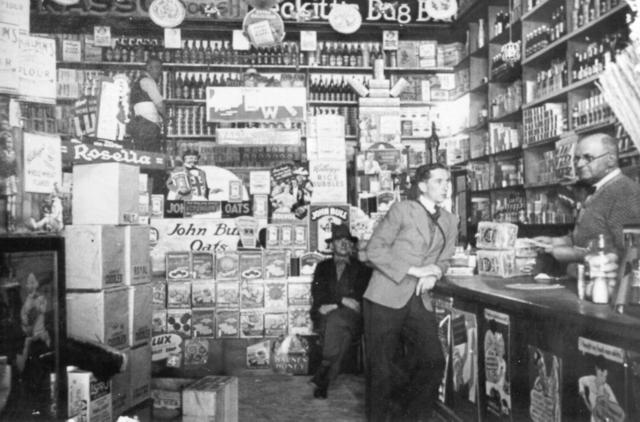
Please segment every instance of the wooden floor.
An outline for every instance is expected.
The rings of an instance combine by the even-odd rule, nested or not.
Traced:
[[[365,421],[364,412],[364,379],[363,375],[342,374],[330,388],[326,400],[317,399],[313,398],[313,387],[307,383],[311,376],[291,376],[275,374],[270,375],[248,376],[239,377],[239,422],[259,421],[296,422],[329,421],[333,422],[350,421]]]

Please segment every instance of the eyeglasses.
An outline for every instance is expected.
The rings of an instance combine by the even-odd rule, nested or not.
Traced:
[[[576,165],[581,161],[579,160],[584,160],[586,165],[587,165],[594,161],[598,159],[606,156],[610,154],[611,153],[607,152],[597,156],[593,156],[588,154],[582,155],[576,155],[573,157],[573,161],[574,165]]]

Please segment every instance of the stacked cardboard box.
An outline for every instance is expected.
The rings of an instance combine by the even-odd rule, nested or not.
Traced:
[[[101,389],[109,393],[101,396],[100,409],[109,408],[108,414],[116,417],[128,408],[150,397],[151,356],[150,341],[151,337],[152,295],[148,226],[131,224],[137,222],[139,199],[138,189],[130,189],[146,183],[144,177],[140,178],[138,167],[116,163],[76,165],[73,171],[73,223],[65,231],[67,331],[70,336],[90,341],[97,341],[117,349],[127,356],[128,366],[125,372],[119,373]],[[72,393],[78,395],[79,387],[88,388],[93,381],[90,373],[69,373],[70,418]],[[77,390],[71,391],[73,379]]]

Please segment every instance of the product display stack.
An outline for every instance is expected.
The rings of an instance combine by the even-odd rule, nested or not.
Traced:
[[[97,342],[123,355],[126,367],[109,380],[98,380],[88,371],[73,370],[68,373],[69,385],[68,401],[69,417],[78,417],[82,420],[107,421],[150,397],[151,357],[151,323],[152,297],[149,249],[149,226],[137,225],[139,195],[137,190],[129,187],[139,185],[139,169],[135,166],[115,163],[78,165],[73,168],[73,222],[65,231],[67,293],[66,297],[67,329],[68,336],[89,342]],[[96,390],[101,400],[93,400]]]

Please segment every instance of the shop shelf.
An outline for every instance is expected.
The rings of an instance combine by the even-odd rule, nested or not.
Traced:
[[[515,120],[521,120],[522,112],[522,110],[523,109],[519,108],[515,110],[490,119],[489,121],[494,123],[499,122],[507,122]]]
[[[166,100],[165,98],[165,103],[170,104],[202,104],[206,103],[206,99],[187,99],[171,98],[167,98]]]
[[[593,75],[587,78],[586,78],[562,88],[549,94],[526,103],[523,107],[528,108],[543,104],[552,100],[558,99],[564,97],[570,92],[574,90],[588,85],[593,83],[599,79],[599,75]]]
[[[308,99],[307,104],[311,106],[356,106],[358,105],[358,101],[336,101],[314,100],[309,100]]]
[[[515,65],[511,66],[504,64],[502,65],[495,71],[492,70],[491,75],[491,83],[507,83],[512,82],[522,77],[522,68],[520,63],[516,63]]]
[[[409,73],[451,73],[455,70],[453,66],[444,66],[442,67],[438,67],[424,68],[420,67],[414,68],[390,67],[385,67],[384,70],[392,73],[400,73],[404,72]],[[371,68],[366,68],[367,71],[371,71]]]
[[[594,132],[600,130],[613,128],[617,122],[617,119],[613,118],[608,120],[591,125],[585,126],[577,127],[573,129],[575,133],[579,135],[583,135]]]
[[[401,106],[433,106],[444,105],[448,103],[448,101],[421,101],[405,100],[401,100]]]
[[[166,135],[167,140],[168,139],[176,139],[178,140],[183,139],[187,140],[191,139],[204,140],[209,140],[214,141],[215,139],[215,135]]]
[[[503,45],[509,41],[509,28],[505,28],[502,33],[493,37],[488,43],[493,44]],[[519,18],[516,21],[511,23],[511,37],[512,41],[518,41],[521,36],[521,26],[522,22]]]
[[[552,4],[556,4],[557,6],[557,3],[551,0],[546,0],[546,1],[535,6],[535,7],[528,11],[523,14],[521,18],[523,21],[526,20],[534,18],[539,12],[543,10],[548,6]]]
[[[523,145],[523,149],[531,149],[549,145],[553,144],[561,138],[561,135],[557,135],[531,144],[527,144]]]
[[[564,44],[568,41],[593,30],[604,21],[624,10],[628,8],[627,2],[622,2],[617,6],[598,18],[556,40],[543,49],[527,57],[523,60],[523,64],[531,64],[546,56],[553,51],[559,46]],[[550,4],[550,1],[546,2]]]

